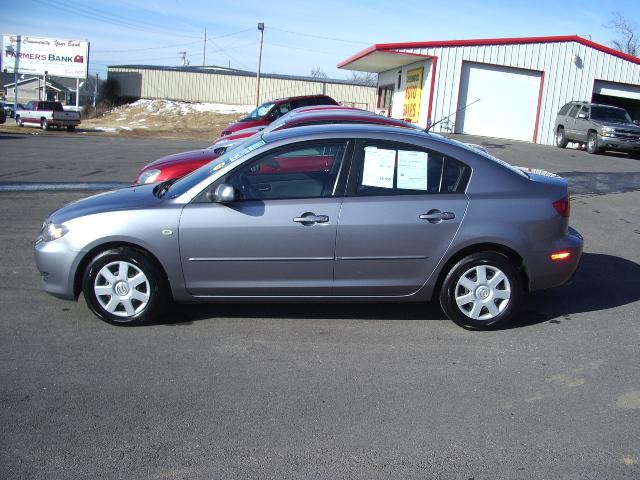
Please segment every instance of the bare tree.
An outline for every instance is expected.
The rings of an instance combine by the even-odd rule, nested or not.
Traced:
[[[318,66],[316,66],[311,69],[310,76],[314,78],[324,79],[328,78],[328,75]]]
[[[369,86],[376,86],[378,81],[377,74],[369,72],[363,72],[351,71],[349,79],[352,83],[368,85]]]
[[[604,25],[604,27],[614,31],[618,34],[620,38],[612,41],[612,46],[618,50],[631,55],[636,56],[640,53],[639,36],[638,28],[636,24],[624,17],[621,12],[612,12],[612,19]]]

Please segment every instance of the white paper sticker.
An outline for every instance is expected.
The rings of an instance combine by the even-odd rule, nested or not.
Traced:
[[[367,186],[386,188],[393,188],[393,183],[395,167],[395,158],[396,150],[381,149],[371,146],[365,148],[365,152],[364,167],[362,185]]]
[[[428,175],[428,153],[424,152],[410,151],[399,150],[398,153],[398,169],[397,188],[401,189],[424,190],[426,191],[428,187],[427,183]]]

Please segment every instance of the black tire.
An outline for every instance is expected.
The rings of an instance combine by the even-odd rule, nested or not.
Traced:
[[[568,145],[568,141],[566,137],[565,132],[563,127],[558,127],[558,129],[556,133],[556,146],[560,148],[564,148]]]
[[[597,154],[601,153],[602,150],[598,145],[597,133],[593,132],[588,133],[586,149],[588,153],[593,154]]]
[[[16,123],[18,127],[24,127],[24,125],[20,116],[17,116],[15,119]]]
[[[640,160],[640,152],[630,152],[629,154],[630,158],[638,160],[639,158]]]
[[[41,124],[40,124],[42,129],[45,130],[49,130],[50,128],[50,126],[47,120],[45,119],[41,119]]]
[[[470,329],[483,329],[492,328],[509,322],[517,312],[521,305],[523,296],[522,276],[519,270],[508,257],[496,252],[480,252],[466,256],[455,264],[448,272],[443,282],[440,292],[440,304],[447,316],[458,325]],[[473,277],[478,266],[486,274],[486,282],[481,282],[476,275],[477,287],[474,291],[459,284],[465,276],[467,281]],[[471,294],[471,301],[459,306],[456,300],[456,296],[461,297]],[[497,271],[503,273],[505,277],[492,287],[490,281],[498,275]],[[475,308],[478,308],[475,319],[472,316]],[[510,298],[497,298],[506,296],[508,294]],[[493,314],[489,311],[489,307],[493,310]]]
[[[75,126],[73,125],[69,125],[66,127],[67,131],[73,131],[75,130]]]
[[[109,323],[119,325],[128,325],[141,324],[153,320],[161,313],[168,302],[170,295],[167,282],[160,268],[156,265],[155,261],[140,251],[131,248],[124,247],[107,250],[96,255],[87,266],[83,275],[82,286],[83,293],[88,306],[95,315]],[[140,280],[139,273],[143,273],[144,281],[137,285],[133,284]],[[113,279],[108,281],[106,269],[110,272]],[[139,299],[146,294],[147,298],[146,303]],[[105,291],[103,296],[95,289]],[[127,267],[119,267],[123,263]]]

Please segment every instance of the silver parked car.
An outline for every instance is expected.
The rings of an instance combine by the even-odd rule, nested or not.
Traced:
[[[464,327],[485,328],[505,322],[514,316],[526,292],[561,285],[572,279],[582,252],[583,238],[568,226],[569,204],[567,181],[550,173],[517,169],[474,148],[431,134],[407,129],[361,125],[324,125],[289,129],[253,137],[180,180],[126,188],[97,195],[67,205],[47,218],[35,244],[36,261],[46,291],[61,298],[76,299],[82,291],[90,308],[99,317],[111,323],[144,322],[162,314],[169,300],[178,302],[267,301],[426,301],[437,298],[448,317]]]

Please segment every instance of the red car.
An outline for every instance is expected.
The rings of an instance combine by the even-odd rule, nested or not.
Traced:
[[[298,108],[321,105],[339,105],[334,99],[325,95],[311,95],[305,96],[289,97],[266,102],[259,106],[243,119],[229,125],[222,133],[223,136],[228,135],[234,132],[248,128],[268,125],[289,112]]]
[[[220,141],[206,149],[179,153],[158,159],[148,164],[140,171],[135,180],[134,184],[152,183],[181,177],[219,157],[226,151],[227,145],[235,146],[240,141],[231,139],[227,144]],[[418,128],[413,125],[404,121],[379,115],[362,110],[345,108],[340,109],[333,108],[303,112],[292,112],[267,128],[269,131],[295,127],[328,123],[359,123],[388,125],[406,128]],[[250,131],[244,138],[265,130]],[[225,136],[219,140],[225,140]]]

